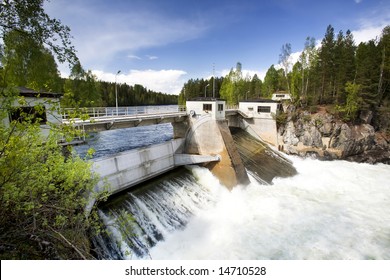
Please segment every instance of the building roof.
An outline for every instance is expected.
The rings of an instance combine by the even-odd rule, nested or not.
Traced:
[[[186,101],[204,101],[202,102],[206,101],[210,102],[211,101],[227,101],[224,99],[209,97],[197,97],[195,98],[191,98]]]
[[[32,89],[24,87],[17,87],[17,91],[18,90],[20,95],[26,97],[33,97],[52,98],[59,98],[64,94],[60,93],[54,93],[42,91],[36,91]]]
[[[274,100],[270,99],[266,99],[258,98],[260,99],[241,100],[238,102],[242,103],[240,102],[251,103],[279,103],[279,101]]]

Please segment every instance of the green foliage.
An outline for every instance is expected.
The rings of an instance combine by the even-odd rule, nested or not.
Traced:
[[[275,115],[273,115],[273,117],[276,121],[277,127],[284,126],[288,123],[287,122],[288,114],[284,112],[279,112]]]
[[[319,111],[319,110],[318,106],[314,105],[308,107],[308,111],[312,114],[313,114]]]
[[[43,9],[43,0],[22,0],[18,1],[1,1],[0,6],[0,33],[1,39],[0,56],[2,67],[0,71],[0,201],[0,259],[70,259],[91,258],[88,233],[98,226],[96,211],[87,217],[84,211],[86,204],[86,198],[98,180],[98,176],[92,172],[90,164],[72,153],[70,149],[61,148],[57,143],[60,138],[71,139],[80,133],[71,126],[57,126],[52,123],[49,135],[45,137],[40,125],[46,121],[44,115],[49,114],[56,116],[57,105],[51,102],[30,104],[14,90],[15,86],[26,86],[37,90],[60,91],[62,87],[53,55],[61,62],[67,62],[71,65],[76,64],[77,58],[70,40],[69,28],[61,24],[58,20],[50,18]],[[14,113],[15,120],[8,122],[8,113]],[[30,111],[14,108],[26,106]]]
[[[228,105],[237,105],[240,99],[248,99],[248,94],[250,94],[250,88],[251,80],[249,76],[243,77],[240,69],[236,70],[231,69],[230,73],[224,78],[221,88],[220,93],[221,98],[225,99]]]
[[[103,106],[115,106],[116,102],[115,95],[115,86],[117,86],[118,104],[120,106],[130,106],[153,105],[163,105],[178,104],[178,96],[149,90],[142,85],[136,84],[132,86],[125,84],[117,84],[100,81],[98,82],[99,90],[99,95],[102,100]]]
[[[224,78],[220,77],[213,77],[207,80],[203,79],[191,79],[186,82],[183,87],[178,98],[179,105],[185,105],[185,100],[201,97],[213,97],[213,85],[214,87],[214,94],[216,98],[220,98],[220,91]]]
[[[346,121],[352,121],[356,119],[357,117],[357,113],[360,107],[361,101],[361,99],[359,95],[361,91],[361,85],[355,84],[348,82],[347,83],[345,87],[345,90],[347,94],[347,100],[345,105],[341,106],[337,105],[336,108],[338,112],[342,114],[343,119]]]
[[[57,57],[58,61],[62,63],[67,62],[71,65],[75,64],[78,60],[75,54],[75,50],[71,42],[70,28],[64,25],[57,19],[51,18],[44,10],[44,0],[23,0],[13,1],[7,0],[0,3],[0,35],[3,39],[6,34],[15,31],[39,44],[44,44]]]
[[[54,92],[60,90],[60,78],[54,58],[50,52],[41,45],[36,43],[32,38],[16,31],[12,31],[4,35],[4,51],[0,61],[3,66],[4,76],[4,86],[25,86],[39,91],[40,90],[50,91]]]
[[[53,130],[47,138],[43,138],[38,120],[24,116],[18,120],[12,121],[9,126],[0,125],[0,192],[1,210],[0,227],[1,231],[0,240],[2,247],[0,251],[1,259],[70,258],[90,258],[87,232],[90,228],[92,220],[85,215],[86,195],[93,189],[99,177],[91,171],[90,163],[73,154],[65,158],[61,147],[57,144],[60,128]],[[7,104],[14,104],[15,100],[2,102],[2,109],[6,108]],[[2,111],[4,118],[5,110]],[[9,94],[8,99],[12,98]],[[37,109],[41,106],[37,105]]]
[[[269,69],[267,71],[264,79],[262,93],[263,91],[264,96],[269,97],[278,89],[278,74],[275,68],[274,69],[274,65],[271,65]]]
[[[290,92],[290,83],[288,77],[289,70],[291,63],[291,44],[289,43],[285,43],[287,44],[282,45],[281,53],[279,56],[279,63],[281,63],[283,67],[283,71],[285,82],[286,83],[288,92]]]

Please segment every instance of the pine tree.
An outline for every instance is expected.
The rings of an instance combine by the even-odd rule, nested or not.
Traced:
[[[319,54],[319,64],[321,72],[321,87],[319,99],[319,103],[330,102],[332,101],[331,96],[333,95],[334,87],[334,75],[335,51],[334,29],[330,24],[326,31],[325,36],[322,41],[322,45]]]

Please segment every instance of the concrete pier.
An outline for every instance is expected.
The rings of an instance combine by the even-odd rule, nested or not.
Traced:
[[[187,101],[187,110],[194,112],[188,117],[189,127],[186,137],[184,148],[184,152],[189,154],[210,155],[219,154],[222,159],[218,162],[213,162],[206,165],[211,171],[220,181],[225,186],[230,189],[239,184],[249,184],[249,179],[247,173],[236,148],[227,123],[225,119],[225,109],[224,111],[225,102],[217,99],[208,99],[206,100],[201,99],[193,101],[189,105]],[[220,109],[224,110],[222,113],[216,112]],[[203,107],[208,110],[202,110]]]

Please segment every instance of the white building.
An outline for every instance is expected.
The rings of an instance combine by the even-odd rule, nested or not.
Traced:
[[[260,139],[275,146],[278,146],[277,130],[275,117],[280,103],[278,101],[266,99],[258,99],[256,100],[245,100],[239,102],[239,110],[248,117],[242,119],[242,129],[243,129],[255,137]]]
[[[20,119],[25,114],[31,115],[39,120],[43,136],[48,136],[50,129],[49,123],[60,124],[62,120],[61,114],[54,109],[55,107],[59,107],[60,97],[63,95],[58,93],[41,92],[37,92],[31,89],[23,87],[18,87],[14,89],[19,92],[19,96],[24,98],[22,103],[21,99],[16,99],[12,105],[13,108],[14,109],[8,112],[8,117],[2,120],[3,124],[7,127],[11,121]],[[39,104],[42,108],[37,111],[35,107]]]
[[[292,100],[291,95],[290,93],[282,92],[277,92],[273,94],[272,95],[272,100],[279,101],[290,100],[290,101]]]
[[[193,116],[195,115],[198,116],[209,115],[215,120],[220,120],[225,119],[226,101],[222,99],[206,97],[207,98],[199,98],[193,99],[186,101],[186,107],[187,113]]]
[[[273,117],[277,112],[279,102],[274,100],[264,99],[258,99],[254,100],[248,100],[240,101],[239,104],[239,110],[245,114],[249,116],[254,118],[273,119]]]

